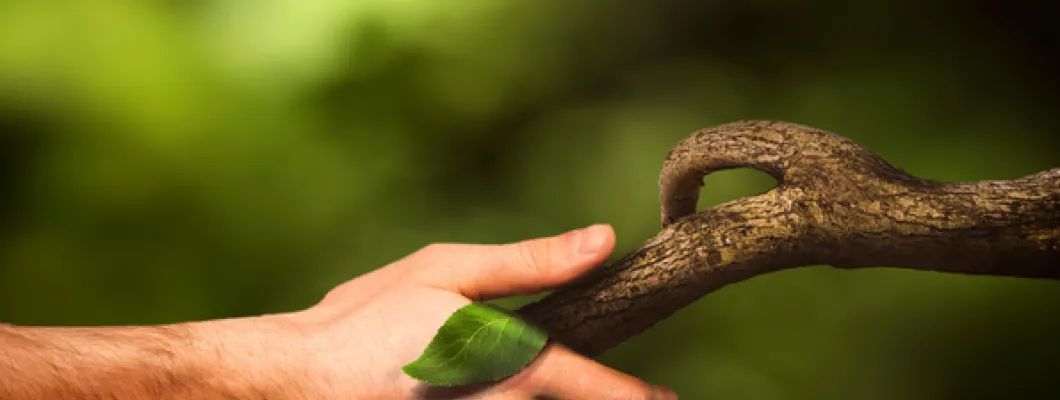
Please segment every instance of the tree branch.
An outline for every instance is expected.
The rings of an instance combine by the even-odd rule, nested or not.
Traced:
[[[785,122],[754,121],[732,123],[697,132],[679,143],[667,156],[660,178],[663,231],[631,253],[517,312],[548,331],[556,341],[592,357],[634,336],[696,300],[724,286],[770,272],[803,266],[825,264],[841,268],[892,267],[965,274],[1060,279],[1060,168],[1013,180],[966,183],[948,183],[919,179],[889,164],[866,148],[832,133]],[[743,167],[760,169],[778,180],[778,185],[766,193],[736,200],[695,214],[702,177],[714,171]]]

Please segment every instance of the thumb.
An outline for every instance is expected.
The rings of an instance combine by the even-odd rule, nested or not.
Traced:
[[[510,392],[524,394],[522,398],[575,399],[658,399],[677,400],[677,395],[671,390],[664,387],[651,385],[637,378],[607,367],[597,362],[576,353],[560,345],[551,345],[525,369],[502,384],[511,386]]]
[[[522,294],[531,294],[559,286],[583,274],[605,260],[614,248],[615,238],[613,230],[609,225],[599,224],[560,235],[501,245],[474,245],[452,244],[430,246],[410,260],[420,260],[427,264],[425,279],[422,283],[455,292],[476,301]]]

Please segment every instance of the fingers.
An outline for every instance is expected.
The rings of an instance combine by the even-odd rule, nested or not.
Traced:
[[[473,245],[451,244],[430,246],[401,262],[412,264],[405,267],[422,270],[423,283],[459,293],[473,300],[484,300],[520,294],[531,294],[559,286],[581,275],[605,260],[614,248],[615,239],[613,229],[608,225],[594,225],[590,227],[555,236],[502,245]]]
[[[563,346],[552,345],[525,370],[518,375],[511,378],[511,388],[507,391],[519,394],[521,398],[628,400],[678,399],[675,393],[665,388],[651,385],[636,378],[617,371],[577,354]]]

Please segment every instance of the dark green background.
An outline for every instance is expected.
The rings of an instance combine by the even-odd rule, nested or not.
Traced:
[[[1058,166],[1060,116],[1057,12],[1049,7],[1004,2],[832,1],[590,1],[384,0],[81,1],[0,0],[0,321],[22,324],[118,324],[163,323],[306,308],[333,286],[434,242],[505,242],[558,233],[595,222],[611,222],[619,234],[618,253],[633,248],[658,231],[656,176],[668,148],[693,130],[739,119],[784,119],[838,132],[866,145],[913,174],[944,180],[1010,179]],[[1057,283],[886,270],[841,271],[816,266],[764,276],[719,291],[602,357],[604,362],[695,399],[883,399],[1060,398],[1060,287]],[[768,188],[772,182],[759,172],[735,171],[708,177],[703,207]]]

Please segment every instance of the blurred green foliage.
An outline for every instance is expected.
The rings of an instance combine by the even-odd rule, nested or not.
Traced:
[[[1058,34],[1053,6],[988,2],[780,2],[767,0],[695,2],[530,1],[95,0],[91,1],[0,0],[0,320],[20,324],[127,324],[158,323],[294,310],[310,305],[334,285],[404,256],[429,242],[506,242],[552,234],[596,222],[611,222],[619,234],[619,253],[632,248],[658,231],[656,175],[669,146],[696,129],[740,119],[784,119],[838,132],[869,146],[894,163],[918,175],[945,180],[1009,179],[1058,166]],[[1056,398],[1060,355],[1060,292],[1056,283],[885,270],[842,271],[818,266],[765,276],[721,290],[606,355],[601,360],[693,399],[851,399]],[[703,207],[769,188],[770,180],[758,172],[732,171],[707,178]]]

